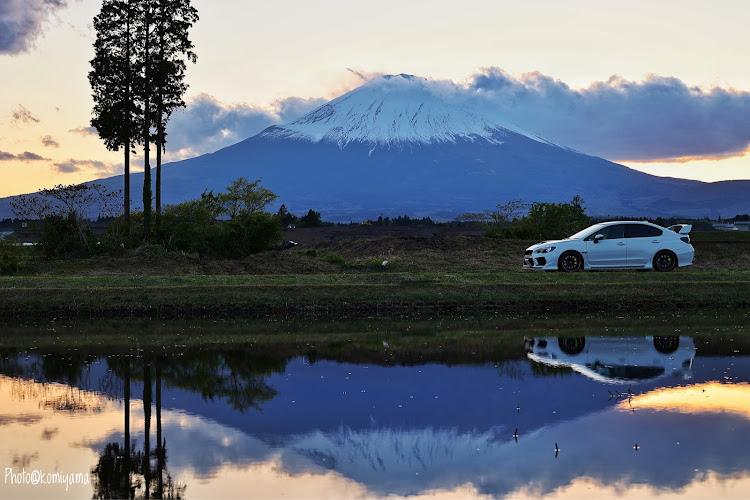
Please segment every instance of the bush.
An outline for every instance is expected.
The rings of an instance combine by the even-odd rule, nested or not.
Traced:
[[[220,258],[234,258],[241,257],[264,250],[280,239],[281,222],[278,217],[262,212],[252,212],[242,211],[229,220],[218,220],[213,205],[204,198],[176,205],[168,206],[163,211],[159,225],[154,232],[166,249]]]
[[[92,211],[98,212],[100,216],[113,217],[122,207],[121,192],[109,192],[101,185],[93,183],[91,184],[65,185],[60,184],[51,189],[43,189],[33,195],[22,195],[10,202],[16,216],[23,219],[31,219],[40,221],[42,234],[39,247],[47,258],[66,256],[85,255],[91,252],[95,243],[90,226],[90,215]]]
[[[531,240],[536,239],[545,240],[566,238],[591,224],[591,219],[585,215],[585,210],[582,206],[583,200],[576,196],[571,203],[547,203],[535,202],[530,204],[527,214],[518,219],[515,211],[513,218],[506,216],[503,210],[491,212],[493,222],[489,224],[484,233],[485,236],[499,238]],[[506,209],[509,205],[520,206],[520,200],[503,206],[498,205],[501,209]],[[465,214],[469,217],[477,214]]]
[[[335,253],[330,253],[321,258],[322,260],[329,263],[339,265],[343,267],[348,265],[347,261],[342,257]]]
[[[14,238],[0,238],[0,275],[7,275],[14,274],[23,268],[22,248]]]
[[[281,218],[267,213],[246,213],[223,223],[223,232],[225,255],[229,257],[240,257],[265,250],[274,243],[278,242],[281,237]]]
[[[322,227],[323,225],[321,215],[320,213],[310,209],[306,215],[302,216],[299,220],[299,227]]]
[[[545,240],[565,238],[587,227],[590,223],[590,218],[586,216],[582,207],[571,203],[542,203],[534,202],[531,206],[528,214],[520,220],[517,226],[512,229],[517,237],[524,239],[538,239]]]
[[[193,200],[182,204],[166,206],[163,211],[155,235],[167,249],[191,253],[196,252],[202,255],[214,255],[222,253],[220,249],[222,245],[222,230],[215,214],[206,203],[202,203],[202,200]]]
[[[41,237],[39,243],[39,247],[46,258],[53,258],[67,256],[85,255],[90,253],[94,235],[90,228],[79,221],[73,213],[66,215],[50,214],[41,221]]]

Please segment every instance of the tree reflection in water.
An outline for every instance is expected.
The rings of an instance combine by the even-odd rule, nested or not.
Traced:
[[[252,409],[260,411],[261,405],[276,396],[276,390],[265,382],[266,377],[273,373],[283,373],[288,360],[254,356],[241,352],[199,352],[170,357],[147,355],[142,357],[120,356],[107,359],[112,374],[123,379],[124,419],[124,443],[112,442],[106,445],[97,464],[92,471],[94,478],[94,498],[184,498],[186,485],[175,482],[167,468],[167,441],[162,429],[162,386],[177,387],[199,393],[208,401],[225,400],[235,409],[243,412]],[[130,403],[132,378],[143,383],[144,442],[141,450],[130,438]],[[151,410],[154,403],[156,414],[156,447],[151,446]]]
[[[167,470],[166,440],[162,434],[161,416],[162,406],[161,396],[162,374],[162,360],[147,357],[139,358],[126,357],[117,366],[124,379],[123,395],[124,403],[124,444],[113,442],[107,444],[101,454],[97,464],[92,471],[94,478],[94,498],[100,499],[111,498],[165,498],[176,499],[183,498],[186,486],[175,482]],[[130,441],[130,410],[131,360],[142,363],[143,388],[144,441],[142,450]],[[157,442],[155,450],[151,448],[150,437],[152,397],[153,393],[152,371],[155,375],[156,397]]]

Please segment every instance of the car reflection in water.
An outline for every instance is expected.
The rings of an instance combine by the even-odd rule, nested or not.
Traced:
[[[665,336],[646,336],[642,337],[564,337],[532,338],[526,339],[527,357],[533,361],[555,367],[567,367],[592,379],[605,383],[636,383],[670,375],[687,380],[692,378],[692,365],[696,350],[693,339],[689,337]]]

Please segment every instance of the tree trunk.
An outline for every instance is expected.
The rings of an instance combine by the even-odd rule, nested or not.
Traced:
[[[158,225],[161,213],[161,157],[164,146],[164,140],[163,117],[164,113],[163,104],[163,90],[166,83],[166,77],[164,73],[165,37],[165,24],[167,20],[165,3],[162,0],[159,4],[160,11],[157,23],[159,35],[158,41],[159,45],[159,68],[157,78],[158,83],[157,96],[157,128],[156,149],[157,147],[156,184],[155,190],[156,198],[156,216]]]
[[[124,156],[124,192],[123,197],[125,229],[125,236],[129,239],[131,232],[130,209],[130,145],[126,142]],[[129,143],[129,136],[127,140]]]
[[[156,449],[157,461],[157,498],[164,498],[163,493],[163,489],[164,481],[163,474],[165,466],[165,443],[163,443],[161,413],[162,402],[161,395],[161,362],[157,359],[155,366],[156,416],[157,436],[157,445]]]
[[[151,417],[152,395],[151,366],[149,361],[144,358],[144,370],[143,374],[144,378],[143,395],[144,425],[144,452],[142,464],[144,476],[144,485],[145,487],[144,498],[150,498],[151,475],[150,446],[150,431]]]
[[[151,91],[149,82],[152,75],[150,69],[151,60],[149,53],[149,40],[151,20],[150,7],[146,7],[144,34],[144,138],[144,179],[143,192],[144,232],[147,239],[150,235],[151,223],[152,188],[151,187],[151,172],[149,160],[150,149],[150,127],[151,123],[150,112],[150,95]]]
[[[161,102],[158,99],[157,110],[157,130],[156,153],[156,181],[155,192],[156,214],[156,221],[158,226],[161,213],[161,169],[163,141],[163,137],[162,114],[163,114]]]
[[[131,128],[131,89],[132,85],[131,64],[131,10],[130,3],[128,0],[127,7],[126,38],[126,80],[125,84],[126,88],[126,115],[123,119],[127,130],[125,140],[124,149],[124,191],[123,195],[125,228],[125,236],[129,239],[131,232],[130,209],[130,144],[131,138],[130,134]]]
[[[124,465],[126,472],[124,475],[127,481],[126,486],[128,493],[128,498],[132,498],[131,481],[131,470],[130,425],[130,360],[129,356],[125,369],[124,392],[124,419],[125,461]]]

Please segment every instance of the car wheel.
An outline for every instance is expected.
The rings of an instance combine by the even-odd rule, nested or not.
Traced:
[[[558,338],[558,345],[561,351],[566,354],[571,355],[579,354],[584,350],[585,344],[585,337],[571,337],[567,338]]]
[[[663,272],[668,272],[673,270],[677,265],[677,259],[676,255],[672,252],[668,250],[661,250],[654,256],[653,263],[653,267],[656,271]]]
[[[578,271],[583,268],[583,259],[580,253],[570,250],[564,252],[560,257],[558,261],[558,269],[561,271],[570,272],[574,272]]]
[[[679,345],[679,337],[675,336],[655,336],[653,339],[654,346],[657,351],[663,354],[670,354],[674,352],[678,349]]]

